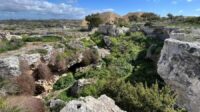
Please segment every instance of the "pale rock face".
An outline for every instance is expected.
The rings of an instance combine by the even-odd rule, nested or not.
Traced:
[[[27,61],[29,66],[32,65],[37,65],[37,63],[41,61],[40,60],[41,57],[39,53],[35,54],[24,54],[19,57],[20,60],[24,60]]]
[[[124,27],[120,27],[122,28],[115,26],[117,25],[103,24],[99,26],[99,30],[98,31],[103,34],[105,35],[112,36],[119,36],[128,32],[129,30],[129,28]]]
[[[0,74],[1,72],[0,76],[2,77],[17,76],[21,75],[20,68],[20,63],[18,57],[14,56],[12,56],[7,58],[1,59],[0,60]]]
[[[175,90],[178,95],[178,104],[181,106],[186,107],[186,109],[190,112],[199,112],[200,108],[200,43],[198,42],[190,42],[182,41],[170,38],[170,39],[165,40],[165,42],[164,46],[162,50],[160,59],[158,63],[158,70],[157,70],[159,74],[165,81],[168,84]]]
[[[126,112],[122,110],[117,106],[116,106],[114,101],[110,98],[105,95],[103,95],[101,96],[97,99],[94,98],[90,96],[86,97],[81,97],[81,98],[77,100],[73,100],[66,104],[66,106],[59,112]]]
[[[29,66],[32,65],[34,65],[36,67],[38,63],[39,65],[40,59],[40,54],[24,54],[20,56],[12,56],[5,58],[0,59],[0,74],[1,72],[0,76],[4,77],[17,76],[21,75],[20,65],[20,61],[24,60],[27,61]]]

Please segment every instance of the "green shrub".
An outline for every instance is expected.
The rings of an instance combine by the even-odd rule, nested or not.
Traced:
[[[21,40],[19,39],[13,39],[9,41],[4,40],[6,41],[0,41],[0,53],[12,50],[14,50],[18,49],[24,45],[26,44]]]
[[[171,91],[169,87],[166,86],[161,89],[159,88],[157,83],[155,84],[150,88],[146,86],[141,83],[139,83],[134,86],[129,83],[125,83],[124,81],[116,80],[111,80],[110,82],[106,84],[104,92],[105,93],[116,101],[117,104],[123,109],[129,111],[127,112],[132,112],[134,109],[134,112],[177,112],[177,111],[174,107],[174,106],[176,102],[176,95]]]
[[[53,85],[53,89],[55,90],[59,90],[62,89],[67,88],[72,85],[75,81],[74,77],[73,77],[72,73],[68,73],[70,74],[67,74],[67,76],[62,77]]]
[[[99,80],[94,84],[83,87],[83,88],[80,92],[78,96],[84,96],[82,97],[88,96],[92,96],[97,97],[101,95],[101,91],[102,92],[107,81],[105,80],[107,79],[103,79]]]
[[[85,66],[92,64],[96,64],[99,60],[99,56],[97,51],[95,50],[97,49],[88,49],[84,51],[83,54],[83,58],[81,64]]]
[[[123,77],[131,75],[133,68],[131,64],[127,63],[125,59],[119,58],[117,59],[112,60],[110,64],[108,66],[109,70],[114,74],[120,77]]]
[[[70,91],[66,90],[62,92],[57,96],[57,99],[60,99],[67,102],[68,101],[72,101],[70,100],[76,99],[68,95],[70,94],[68,94],[69,92]]]
[[[90,47],[95,46],[95,44],[91,39],[87,40],[88,39],[84,39],[80,40],[82,41],[84,46],[86,47]]]
[[[23,40],[25,42],[55,42],[63,40],[62,39],[62,37],[56,36],[43,36],[41,37],[24,37]]]
[[[103,67],[99,69],[98,68],[96,69],[91,69],[87,71],[83,72],[78,72],[74,74],[76,75],[74,75],[76,79],[85,78],[99,78],[100,79],[109,77],[110,73],[111,72],[107,69]]]

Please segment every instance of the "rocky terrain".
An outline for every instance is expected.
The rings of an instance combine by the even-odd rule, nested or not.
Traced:
[[[13,21],[15,24],[8,24],[7,21],[1,22],[0,28],[0,111],[5,112],[99,112],[187,112],[199,112],[200,108],[199,70],[200,48],[199,40],[200,30],[196,28],[173,27],[160,25],[160,23],[153,21],[157,16],[151,13],[130,13],[124,16],[120,16],[114,13],[107,12],[96,15],[92,15],[87,22],[85,19],[84,22],[78,21],[44,21]],[[97,27],[94,22],[94,18],[101,20]],[[9,29],[17,25],[22,29]],[[35,27],[30,30],[28,25],[32,25]],[[135,16],[139,21],[135,21]],[[92,26],[90,31],[88,26]]]

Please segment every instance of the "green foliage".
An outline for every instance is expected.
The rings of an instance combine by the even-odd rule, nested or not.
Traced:
[[[72,101],[70,100],[76,99],[70,96],[69,96],[68,92],[69,94],[69,90],[66,90],[62,92],[57,96],[57,99],[60,99],[67,102],[68,101]]]
[[[97,97],[101,95],[103,93],[101,93],[104,88],[107,81],[104,79],[100,79],[102,80],[98,80],[95,84],[86,86],[84,87],[83,88],[80,92],[78,96],[85,96],[83,97],[88,96],[92,96]]]
[[[0,41],[0,53],[12,50],[14,50],[18,49],[24,45],[26,44],[20,39],[13,39],[9,41],[6,40],[2,41]]]
[[[119,18],[116,22],[115,24],[120,27],[129,27],[130,25],[130,23],[124,19],[123,18]]]
[[[102,79],[100,78],[105,78],[109,77],[111,73],[110,72],[107,68],[102,67],[101,69],[98,68],[94,69],[90,69],[84,72],[78,72],[74,74],[74,75],[76,79],[85,78],[97,78]]]
[[[104,47],[105,43],[104,45],[103,38],[102,40],[103,35],[97,32],[92,35],[91,36],[92,41],[99,47]]]
[[[63,40],[62,39],[62,37],[56,36],[43,36],[41,37],[24,37],[23,40],[25,42],[55,42]]]
[[[159,112],[177,112],[174,107],[176,101],[176,97],[174,93],[170,90],[170,88],[166,86],[160,89],[157,83],[152,85],[152,87],[150,88],[146,86],[141,83],[139,83],[134,86],[129,83],[125,83],[124,81],[116,80],[112,80],[107,84],[106,84],[104,92],[105,93],[116,101],[117,104],[123,109],[127,110],[128,112],[132,112],[134,109],[134,112],[154,112],[152,111]]]
[[[56,90],[58,90],[70,87],[75,81],[74,77],[73,77],[72,73],[68,73],[70,74],[67,74],[67,76],[62,77],[53,85],[53,89]]]
[[[109,70],[113,72],[111,73],[114,74],[120,77],[123,77],[131,75],[133,69],[132,65],[125,61],[127,60],[121,58],[120,59],[116,59],[112,60],[110,64],[108,66]]]
[[[85,17],[87,18],[85,18],[88,23],[89,27],[90,30],[95,27],[97,27],[104,22],[102,21],[99,14],[98,13],[96,14],[92,14]]]
[[[86,47],[90,47],[95,46],[95,43],[90,39],[86,40],[88,39],[84,39],[80,40],[82,41],[84,46]]]
[[[159,20],[161,18],[159,16],[153,13],[143,13],[141,17],[142,17],[144,21],[148,21]]]

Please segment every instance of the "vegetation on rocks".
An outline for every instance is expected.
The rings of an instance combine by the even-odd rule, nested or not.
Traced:
[[[19,49],[21,47],[25,44],[22,40],[18,39],[13,39],[9,41],[8,40],[0,41],[0,53],[8,51],[13,50]]]
[[[73,77],[72,73],[68,73],[67,76],[62,77],[54,84],[53,88],[54,90],[58,90],[70,87],[75,81],[74,77]]]

